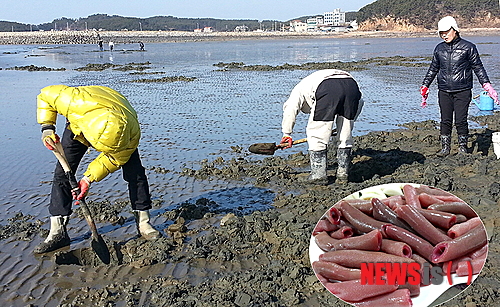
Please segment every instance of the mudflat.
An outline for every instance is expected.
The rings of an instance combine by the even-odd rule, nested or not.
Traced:
[[[437,136],[437,122],[431,120],[404,124],[401,129],[388,132],[372,132],[356,138],[352,171],[349,184],[339,185],[333,183],[336,164],[333,149],[329,154],[329,185],[321,186],[300,183],[300,178],[307,176],[308,156],[300,153],[282,157],[271,156],[257,162],[246,158],[227,161],[220,157],[202,162],[202,167],[197,170],[185,168],[181,175],[205,180],[222,180],[230,182],[251,182],[249,189],[268,189],[274,191],[273,207],[246,214],[238,210],[221,210],[216,202],[205,199],[184,203],[174,210],[159,212],[162,217],[175,222],[163,230],[166,236],[153,243],[137,238],[121,241],[106,240],[111,251],[112,261],[110,265],[101,264],[89,247],[56,252],[38,257],[55,262],[51,279],[64,276],[64,282],[56,285],[64,293],[59,300],[59,306],[203,306],[347,306],[324,289],[312,271],[307,253],[310,235],[316,223],[330,206],[350,193],[375,185],[397,182],[413,182],[437,187],[451,192],[464,200],[479,214],[487,229],[489,241],[489,257],[481,273],[474,283],[459,295],[441,306],[494,306],[498,296],[499,237],[497,225],[500,221],[500,185],[497,181],[500,165],[493,151],[491,133],[500,130],[500,117],[496,114],[474,118],[483,128],[471,130],[471,154],[458,154],[455,145],[450,156],[441,159],[435,155],[440,148]],[[126,225],[129,221],[117,218],[126,205],[118,203],[103,205],[93,201],[90,205],[98,218]],[[4,239],[20,230],[28,236],[39,231],[40,226],[22,215],[10,220],[9,229],[3,228],[1,234]],[[31,303],[43,305],[49,303],[32,298]]]

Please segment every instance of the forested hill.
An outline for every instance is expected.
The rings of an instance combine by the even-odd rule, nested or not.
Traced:
[[[357,19],[364,29],[395,30],[400,26],[402,30],[431,29],[435,29],[439,19],[447,15],[451,15],[457,18],[460,27],[474,28],[489,27],[500,27],[500,5],[499,0],[379,0],[365,6],[358,11]]]
[[[21,31],[35,31],[42,30],[46,31],[55,30],[80,30],[101,29],[111,31],[135,30],[154,31],[169,31],[173,30],[186,31],[192,31],[198,28],[211,27],[217,31],[232,31],[238,26],[247,28],[249,30],[255,30],[259,29],[266,30],[272,30],[281,26],[282,22],[271,20],[266,20],[262,21],[256,20],[238,20],[206,18],[180,18],[172,16],[159,16],[144,18],[117,16],[119,15],[95,14],[84,18],[72,19],[63,17],[44,24],[34,25],[25,24],[14,22],[0,21],[0,32]]]

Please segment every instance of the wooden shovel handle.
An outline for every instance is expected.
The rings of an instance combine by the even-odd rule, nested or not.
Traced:
[[[63,168],[68,179],[70,183],[72,189],[79,189],[78,183],[75,177],[72,172],[69,164],[65,156],[63,148],[61,143],[59,142],[56,143],[51,137],[47,137],[44,141],[50,145],[54,149],[52,151]],[[96,226],[86,202],[85,199],[81,199],[79,202],[83,211],[84,216],[91,229],[92,237],[97,240],[99,236]]]
[[[110,253],[108,248],[105,242],[98,232],[98,231],[88,206],[84,198],[78,200],[84,216],[86,221],[89,226],[91,231],[91,235],[92,239],[91,246],[93,250],[101,261],[106,264],[110,264]],[[43,140],[50,145],[53,149],[52,151],[63,168],[73,190],[78,189],[79,194],[79,187],[75,177],[71,170],[70,166],[65,156],[63,148],[61,142],[56,142],[50,137],[48,137]]]
[[[295,145],[300,144],[306,142],[307,142],[307,138],[303,138],[303,139],[296,140],[292,142],[292,145]],[[285,147],[289,144],[283,143],[282,144],[278,144],[277,147],[280,148]]]
[[[66,172],[64,173],[71,172],[71,169],[67,160],[65,156],[63,148],[61,143],[59,142],[56,143],[51,137],[47,137],[43,140],[53,148],[52,151],[63,168],[63,170]]]

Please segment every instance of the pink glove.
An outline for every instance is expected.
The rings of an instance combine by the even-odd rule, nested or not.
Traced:
[[[498,95],[496,91],[494,89],[490,83],[487,83],[483,84],[483,89],[487,91],[489,95],[494,101],[497,104],[499,104]]]
[[[429,88],[423,85],[420,88],[420,93],[422,97],[421,107],[423,108],[427,106],[427,100],[429,93]]]

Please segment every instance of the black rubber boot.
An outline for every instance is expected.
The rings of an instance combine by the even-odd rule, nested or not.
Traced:
[[[50,218],[51,222],[51,226],[49,234],[47,238],[33,250],[38,254],[50,252],[66,246],[70,246],[70,239],[66,228],[69,218],[68,216],[53,216]]]
[[[348,176],[350,168],[351,158],[351,148],[338,148],[337,151],[337,160],[338,166],[336,176],[336,183],[340,184],[344,184],[348,182]]]
[[[468,140],[468,135],[458,135],[459,153],[465,153],[465,154],[469,153],[468,146],[467,148]]]
[[[451,148],[451,135],[441,135],[440,137],[442,148],[437,154],[437,156],[442,157],[444,157],[450,154]]]
[[[320,151],[309,151],[310,158],[311,172],[308,177],[308,181],[312,183],[325,185],[328,183],[327,172],[326,173],[327,167],[327,149]]]

